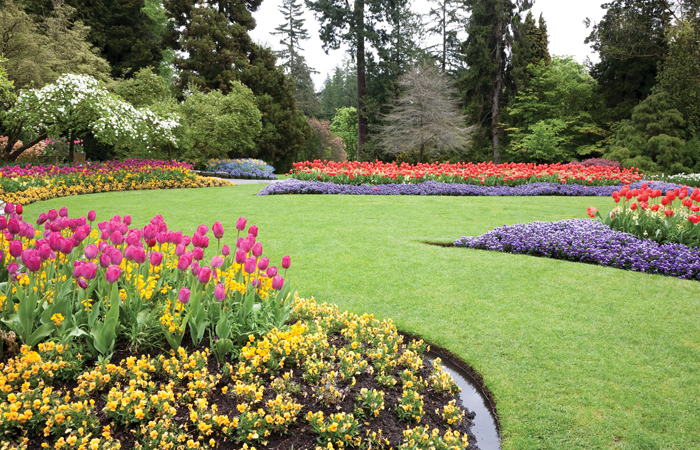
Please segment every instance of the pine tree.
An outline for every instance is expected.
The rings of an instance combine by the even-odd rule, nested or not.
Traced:
[[[348,64],[343,67],[336,67],[332,77],[328,74],[320,94],[321,110],[320,118],[324,120],[331,120],[335,117],[336,109],[350,107],[356,104],[357,94],[356,69]],[[349,149],[353,154],[355,149]]]
[[[504,76],[512,44],[512,25],[518,13],[531,8],[531,3],[526,0],[464,0],[471,14],[467,23],[468,39],[462,44],[466,63],[469,68],[460,79],[463,94],[467,102],[468,112],[475,124],[485,124],[490,118],[494,163],[500,163],[500,136],[501,132],[499,118],[502,105],[507,103],[507,99],[502,96]],[[486,135],[482,127],[480,136],[483,141]]]
[[[348,44],[355,57],[355,61],[357,65],[357,98],[358,120],[358,139],[357,158],[359,159],[367,137],[367,120],[365,104],[366,82],[366,63],[365,46],[366,42],[375,45],[380,45],[380,37],[377,24],[383,21],[387,2],[379,0],[355,0],[351,2],[344,0],[306,0],[307,6],[314,11],[321,23],[320,37],[324,43],[324,50],[333,49],[338,49],[342,43]]]
[[[437,3],[435,7],[430,9],[428,16],[431,21],[432,25],[427,31],[431,34],[440,37],[440,42],[429,48],[439,62],[442,73],[453,73],[462,67],[462,63],[460,51],[461,41],[459,35],[461,30],[463,30],[466,19],[464,15],[462,6],[463,0],[429,0],[433,3]]]
[[[552,63],[548,48],[548,38],[546,24],[541,14],[538,27],[530,10],[523,23],[517,15],[514,19],[513,28],[513,44],[512,57],[506,70],[506,78],[505,82],[508,92],[508,97],[512,99],[516,95],[528,87],[529,81],[528,65],[537,65],[541,60],[546,64]]]

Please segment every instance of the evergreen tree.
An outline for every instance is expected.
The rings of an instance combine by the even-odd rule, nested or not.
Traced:
[[[607,11],[602,20],[593,26],[592,32],[585,42],[591,44],[591,48],[599,54],[600,61],[592,67],[591,73],[598,83],[601,92],[609,109],[607,120],[614,122],[630,117],[633,108],[649,94],[656,83],[659,64],[663,61],[668,49],[666,36],[672,17],[671,0],[615,0],[602,6]]]
[[[315,93],[314,85],[310,73],[317,73],[308,66],[301,52],[300,41],[309,40],[308,32],[304,27],[302,5],[295,0],[284,0],[279,9],[285,18],[285,22],[276,28],[272,34],[283,36],[279,43],[283,45],[284,49],[276,53],[277,57],[282,61],[282,65],[291,77],[294,83],[294,93],[297,105],[307,116],[314,117],[320,115],[320,105]]]
[[[500,113],[502,105],[507,104],[507,99],[502,95],[504,86],[503,80],[512,44],[512,26],[516,16],[521,12],[530,8],[532,3],[528,0],[464,0],[471,14],[467,23],[468,39],[462,44],[466,63],[469,68],[460,79],[462,94],[466,98],[468,113],[475,124],[485,124],[490,121],[490,130],[493,152],[493,163],[500,163]],[[485,141],[486,136],[485,127],[480,127],[477,143]]]
[[[343,67],[336,67],[332,76],[327,76],[320,94],[321,110],[320,117],[324,120],[332,120],[335,116],[337,109],[351,107],[356,104],[357,92],[356,69],[348,64]],[[355,149],[347,148],[353,155]]]
[[[508,95],[511,99],[529,86],[529,72],[528,68],[531,64],[536,66],[541,60],[546,64],[550,64],[552,60],[548,49],[548,37],[546,24],[542,15],[540,15],[538,26],[531,11],[528,11],[525,20],[521,22],[519,16],[514,17],[513,28],[513,44],[512,57],[506,70],[505,83],[508,91]]]
[[[339,48],[341,43],[347,43],[354,54],[357,67],[357,98],[358,120],[358,139],[357,158],[359,159],[367,137],[367,119],[364,101],[366,90],[366,70],[365,47],[366,41],[376,46],[380,45],[377,24],[383,21],[387,2],[379,0],[355,0],[351,2],[344,0],[306,0],[307,6],[314,11],[321,23],[320,37],[324,43],[324,50]]]
[[[439,63],[442,73],[454,73],[462,67],[462,62],[460,50],[461,42],[459,34],[464,28],[464,24],[466,20],[463,10],[463,0],[430,0],[431,3],[436,3],[435,7],[431,7],[428,16],[431,22],[431,26],[427,31],[431,34],[440,37],[440,42],[429,48]]]

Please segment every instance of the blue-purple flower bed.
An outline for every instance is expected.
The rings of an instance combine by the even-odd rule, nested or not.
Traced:
[[[623,186],[584,186],[576,184],[567,185],[552,183],[536,183],[517,186],[484,186],[465,184],[444,183],[429,181],[417,184],[347,185],[336,184],[330,182],[304,181],[293,179],[288,179],[281,182],[271,184],[260,191],[257,195],[312,194],[361,195],[427,195],[450,196],[604,196],[611,196],[614,191],[618,191]],[[647,184],[663,191],[682,186],[674,184],[659,182],[653,182]],[[631,184],[632,188],[641,187],[642,182]]]
[[[536,222],[502,227],[477,237],[463,237],[455,242],[455,246],[545,257],[612,267],[641,272],[671,276],[686,279],[700,280],[700,248],[691,248],[681,244],[659,244],[653,241],[641,239],[627,233],[616,231],[597,221],[585,219],[574,219],[555,222]]]

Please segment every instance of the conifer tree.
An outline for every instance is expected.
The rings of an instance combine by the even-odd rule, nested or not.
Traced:
[[[529,83],[529,73],[528,68],[529,64],[537,65],[541,60],[546,64],[552,63],[548,48],[548,38],[546,24],[542,15],[540,15],[538,26],[531,11],[528,11],[525,20],[521,22],[519,16],[515,16],[513,24],[513,44],[512,57],[507,68],[506,83],[509,99],[526,89]]]
[[[439,37],[440,42],[429,48],[439,62],[442,73],[454,72],[461,67],[462,63],[460,56],[460,48],[461,42],[459,37],[460,31],[464,29],[464,24],[466,20],[463,9],[463,0],[430,0],[431,3],[436,3],[435,7],[431,7],[428,16],[431,21],[431,26],[427,31],[431,34]]]

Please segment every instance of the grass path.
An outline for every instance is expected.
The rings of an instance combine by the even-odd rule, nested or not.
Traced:
[[[131,214],[135,225],[141,225],[156,214],[162,214],[170,227],[192,233],[197,225],[221,220],[226,230],[225,243],[235,244],[235,221],[240,215],[259,226],[265,253],[277,265],[284,254],[292,255],[291,280],[303,295],[338,304],[341,308],[392,319],[402,331],[416,334],[455,353],[482,374],[495,399],[503,430],[503,449],[700,449],[700,283],[542,258],[425,245],[421,242],[451,242],[464,235],[477,235],[506,224],[585,217],[586,207],[593,205],[605,212],[612,202],[604,198],[529,197],[450,197],[254,196],[263,186],[250,185],[224,188],[110,193],[51,200],[26,207],[25,218],[34,221],[40,212],[66,205],[72,217],[95,208],[100,222],[116,214]]]

